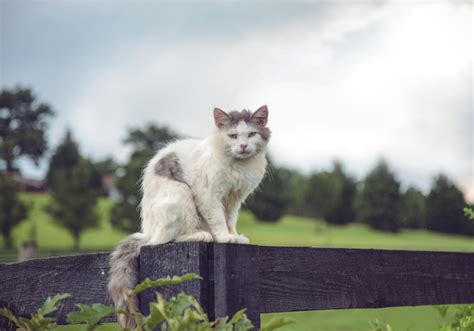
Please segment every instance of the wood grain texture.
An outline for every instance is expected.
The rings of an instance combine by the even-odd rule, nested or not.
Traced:
[[[191,281],[181,284],[154,289],[150,289],[142,293],[139,298],[140,309],[144,314],[149,314],[149,302],[156,300],[155,292],[158,291],[167,298],[174,296],[181,292],[193,295],[201,304],[207,312],[209,305],[208,286],[209,282],[208,259],[208,244],[196,242],[187,242],[183,243],[173,243],[155,246],[148,246],[142,247],[139,260],[140,270],[140,282],[147,278],[155,279],[169,276],[182,275],[186,273],[196,273],[204,279],[200,281]]]
[[[322,309],[370,308],[440,304],[474,303],[474,254],[470,253],[421,252],[409,251],[350,249],[284,248],[280,247],[260,247],[255,249],[259,251],[257,264],[259,269],[261,305],[262,312],[296,311]]]
[[[260,287],[261,280],[258,272],[259,268],[258,263],[259,246],[232,244],[214,244],[213,255],[214,253],[214,280],[215,278],[214,293],[215,301],[213,309],[214,316],[220,317],[225,316],[231,316],[240,309],[247,308],[246,312],[249,318],[257,329],[260,325],[261,302]]]
[[[73,256],[38,259],[20,263],[0,264],[0,306],[7,306],[18,316],[28,316],[39,308],[47,297],[60,293],[70,293],[72,298],[65,300],[55,315],[58,319],[58,323],[63,324],[66,320],[66,313],[75,310],[74,303],[82,303],[87,304],[98,303],[111,304],[106,295],[106,286],[108,271],[108,253],[98,253]],[[5,319],[0,318],[0,331],[7,328]]]

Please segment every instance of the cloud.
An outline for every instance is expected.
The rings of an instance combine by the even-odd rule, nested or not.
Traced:
[[[66,74],[76,70],[62,66],[55,73],[68,88],[57,86],[62,98],[57,129],[53,135],[57,139],[65,124],[72,127],[85,152],[96,157],[111,154],[126,159],[127,151],[121,143],[127,127],[138,126],[150,121],[166,124],[189,136],[203,137],[212,130],[211,110],[215,105],[225,109],[246,108],[255,109],[266,102],[270,109],[270,124],[274,133],[270,149],[277,162],[307,171],[328,166],[334,157],[343,160],[356,176],[363,176],[381,155],[385,156],[406,185],[417,185],[426,190],[436,172],[443,171],[454,177],[474,201],[472,137],[472,55],[471,6],[436,3],[420,3],[356,4],[340,3],[331,5],[278,5],[276,9],[260,4],[234,5],[209,5],[193,14],[193,6],[148,7],[164,22],[153,24],[153,14],[144,15],[141,6],[130,6],[130,16],[143,17],[143,23],[129,19],[131,33],[110,22],[97,40],[105,43],[90,45],[90,60],[82,63],[76,80]],[[100,20],[91,16],[89,20],[93,30]],[[44,86],[45,81],[36,77],[35,85]],[[53,101],[57,98],[51,91],[47,97]],[[76,57],[88,56],[79,51]],[[20,77],[27,80],[29,72]]]

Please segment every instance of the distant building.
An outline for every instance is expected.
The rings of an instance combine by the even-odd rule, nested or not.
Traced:
[[[114,201],[117,201],[120,197],[120,193],[117,188],[116,184],[118,179],[116,175],[114,174],[108,174],[103,176],[102,177],[102,184],[105,194]]]
[[[30,192],[43,193],[47,192],[47,184],[45,179],[28,179],[23,177],[20,173],[16,172],[3,172],[16,183],[20,191],[26,192]],[[102,176],[102,184],[104,195],[110,198],[115,201],[119,200],[120,194],[116,186],[117,176],[112,174]]]
[[[28,192],[33,192],[42,193],[46,192],[46,181],[43,179],[38,180],[36,179],[28,179],[23,177],[20,173],[16,172],[6,172],[5,174],[15,182],[18,186],[21,191]]]

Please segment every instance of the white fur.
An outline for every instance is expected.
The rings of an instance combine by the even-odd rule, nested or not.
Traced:
[[[161,244],[173,241],[214,241],[224,243],[249,243],[248,238],[237,233],[236,227],[238,211],[245,198],[257,187],[264,175],[267,161],[264,152],[266,143],[258,134],[248,138],[249,133],[255,131],[243,121],[237,126],[227,130],[218,130],[209,138],[202,140],[193,140],[189,139],[176,141],[158,152],[151,160],[145,169],[142,182],[143,196],[141,204],[142,230],[146,244]],[[155,172],[155,165],[160,159],[171,153],[175,153],[179,160],[185,183],[159,176]],[[248,153],[242,156],[240,144],[246,144]],[[228,134],[238,134],[238,138],[231,139]]]

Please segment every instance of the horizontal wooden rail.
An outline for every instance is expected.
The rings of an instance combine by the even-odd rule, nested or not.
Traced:
[[[211,317],[229,315],[242,308],[247,308],[249,316],[258,327],[261,313],[329,309],[368,308],[445,304],[474,303],[474,253],[461,253],[350,249],[334,249],[295,247],[271,247],[248,245],[203,243],[173,243],[164,245],[143,247],[139,258],[140,278],[155,278],[192,272],[200,274],[204,279],[159,289],[167,297],[183,291],[193,295],[200,301]],[[16,314],[27,316],[36,310],[48,296],[63,292],[72,293],[72,298],[67,300],[57,314],[59,324],[64,323],[66,314],[74,308],[74,303],[111,303],[106,294],[106,285],[108,270],[108,252],[75,256],[41,259],[26,262],[0,265],[0,306],[9,306]],[[154,299],[153,290],[148,290],[139,297],[141,310],[147,313],[149,301]],[[6,329],[6,320],[0,320],[0,330]]]

